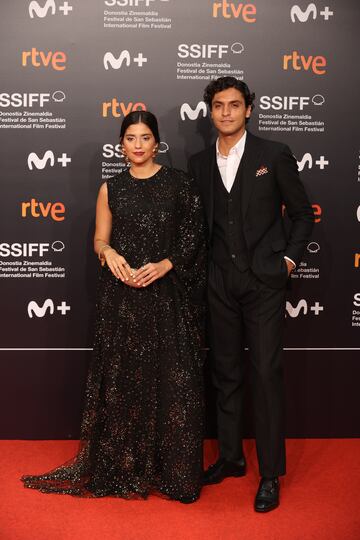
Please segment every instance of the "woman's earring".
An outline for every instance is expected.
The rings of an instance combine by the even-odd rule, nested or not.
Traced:
[[[126,165],[129,166],[130,162],[125,150],[124,146],[122,145],[120,150],[121,152],[121,154],[124,160]]]
[[[157,144],[153,149],[153,157],[157,157],[156,156],[158,152],[158,148],[159,148]]]

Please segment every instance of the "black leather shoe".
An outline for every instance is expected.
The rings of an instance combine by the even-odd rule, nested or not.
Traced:
[[[230,477],[240,477],[246,475],[246,464],[244,459],[238,462],[234,462],[228,461],[221,457],[216,463],[212,465],[204,472],[203,481],[204,485],[216,484],[222,482],[225,478]]]
[[[175,499],[181,503],[186,504],[190,504],[195,502],[199,499],[199,495],[195,496],[187,497],[180,497],[177,499]]]
[[[255,499],[255,511],[264,513],[272,510],[279,506],[279,498],[280,486],[279,479],[276,477],[272,479],[261,478],[258,490]]]

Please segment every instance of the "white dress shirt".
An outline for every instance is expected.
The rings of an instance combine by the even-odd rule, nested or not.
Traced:
[[[246,130],[243,135],[240,139],[230,150],[228,156],[222,155],[219,149],[219,140],[217,139],[216,143],[216,147],[217,163],[223,183],[227,191],[230,192],[233,185],[240,162],[244,152],[246,139]]]
[[[217,163],[222,180],[225,187],[228,192],[230,192],[232,187],[235,180],[236,174],[242,158],[244,152],[247,132],[246,134],[246,130],[243,135],[239,140],[230,150],[228,156],[224,156],[219,149],[219,139],[217,139],[216,144],[216,153]],[[295,269],[296,265],[295,262],[285,255],[284,258],[293,264]]]

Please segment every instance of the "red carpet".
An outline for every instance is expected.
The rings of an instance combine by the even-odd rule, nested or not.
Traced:
[[[0,441],[1,482],[0,509],[0,540],[201,540],[360,540],[360,439],[332,440],[288,440],[288,475],[282,481],[281,506],[271,513],[260,515],[253,511],[252,506],[257,484],[255,447],[253,441],[246,441],[246,452],[250,470],[245,478],[225,480],[221,485],[204,487],[200,501],[189,506],[152,497],[146,501],[127,501],[113,498],[97,499],[81,499],[60,495],[47,495],[24,489],[18,478],[25,473],[39,473],[48,470],[70,458],[76,452],[77,444],[73,441]],[[206,448],[207,462],[216,459],[216,443],[211,441]]]

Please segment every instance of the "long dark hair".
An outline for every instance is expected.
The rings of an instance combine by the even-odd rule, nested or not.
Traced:
[[[158,127],[158,123],[156,118],[154,114],[149,111],[144,111],[134,111],[125,116],[122,122],[120,133],[120,142],[122,142],[123,138],[128,127],[134,124],[140,123],[144,123],[151,131],[155,139],[158,144],[160,143],[160,137]]]

